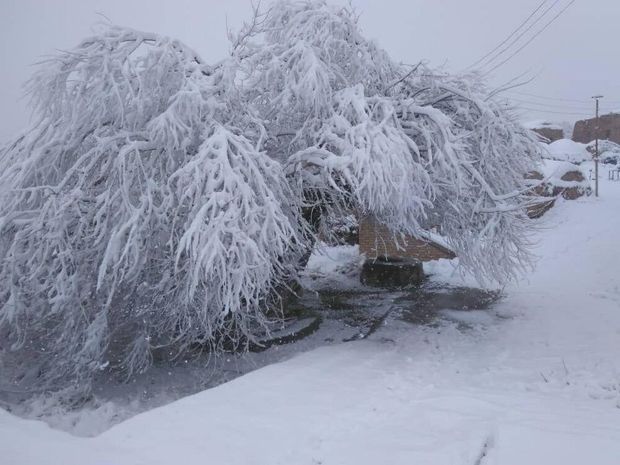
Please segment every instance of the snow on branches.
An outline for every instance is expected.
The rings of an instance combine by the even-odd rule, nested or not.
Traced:
[[[241,66],[251,84],[247,96],[266,123],[268,153],[285,163],[300,193],[314,192],[310,196],[337,212],[352,205],[361,214],[371,213],[397,234],[406,233],[422,237],[428,227],[439,227],[460,258],[460,263],[482,279],[506,281],[531,263],[527,242],[530,226],[523,206],[528,203],[524,174],[532,170],[540,158],[538,144],[506,108],[495,102],[478,75],[456,76],[440,74],[421,63],[412,68],[394,63],[387,54],[360,34],[355,14],[347,8],[332,7],[321,1],[283,2],[276,4],[262,19],[264,33],[247,36],[244,45],[236,50],[243,58]]]
[[[29,84],[36,118],[31,130],[0,151],[0,367],[6,378],[51,389],[81,378],[86,385],[105,366],[120,367],[129,374],[147,368],[157,347],[182,354],[194,347],[219,347],[246,343],[268,329],[278,307],[278,296],[296,277],[301,258],[313,244],[303,213],[305,207],[318,207],[326,216],[349,210],[373,214],[397,234],[424,235],[428,228],[439,226],[464,266],[482,276],[504,281],[529,264],[524,174],[538,161],[537,143],[491,96],[477,76],[438,75],[423,63],[413,68],[397,64],[383,50],[362,36],[353,11],[314,1],[279,1],[233,36],[230,56],[215,65],[206,65],[196,53],[177,40],[113,26],[44,64]]]
[[[46,64],[30,83],[39,117],[37,125],[2,152],[0,218],[1,354],[6,366],[16,368],[19,379],[48,388],[75,379],[87,381],[106,361],[130,373],[147,367],[154,347],[183,351],[194,345],[241,344],[268,326],[267,307],[294,276],[295,266],[304,245],[296,204],[280,166],[257,147],[250,114],[230,120],[237,108],[225,65],[216,69],[203,65],[197,55],[177,41],[113,27]]]

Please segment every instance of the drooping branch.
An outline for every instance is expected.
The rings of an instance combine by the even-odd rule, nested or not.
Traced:
[[[280,165],[257,148],[256,139],[261,123],[236,100],[234,76],[227,67],[209,68],[194,53],[177,41],[114,27],[47,64],[31,83],[39,117],[33,129],[2,153],[0,224],[2,235],[0,242],[0,335],[2,356],[17,358],[10,366],[25,367],[13,375],[25,384],[35,383],[51,388],[79,379],[87,386],[101,365],[121,368],[129,374],[148,366],[155,345],[178,353],[194,345],[244,344],[268,329],[278,309],[278,294],[296,278],[298,258],[305,252],[303,223],[299,218],[299,204],[291,193]]]

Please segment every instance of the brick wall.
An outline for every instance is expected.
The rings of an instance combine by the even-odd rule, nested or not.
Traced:
[[[413,258],[423,261],[429,261],[444,258],[454,258],[454,254],[447,249],[437,244],[420,240],[406,236],[404,238],[396,237],[389,230],[389,229],[371,217],[365,217],[360,219],[359,224],[359,240],[360,252],[365,254],[368,259],[384,258],[393,259],[404,259]]]

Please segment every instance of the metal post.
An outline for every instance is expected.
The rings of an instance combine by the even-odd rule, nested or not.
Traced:
[[[593,97],[596,102],[596,109],[595,132],[595,152],[594,156],[595,166],[595,196],[598,197],[599,195],[599,100],[604,97],[602,95],[598,95]]]

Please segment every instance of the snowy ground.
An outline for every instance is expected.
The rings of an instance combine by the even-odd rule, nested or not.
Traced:
[[[620,183],[606,182],[607,174],[603,168],[601,197],[560,203],[543,218],[546,228],[537,235],[540,260],[536,271],[525,280],[504,290],[505,297],[488,311],[461,312],[448,309],[438,324],[415,326],[397,318],[386,319],[384,325],[365,340],[320,348],[256,371],[215,388],[134,417],[93,438],[79,438],[51,429],[43,423],[19,419],[0,410],[0,447],[2,463],[80,465],[201,463],[236,464],[414,464],[563,464],[620,464]]]

